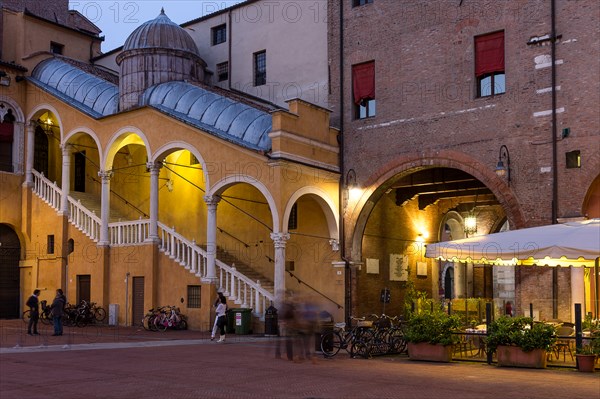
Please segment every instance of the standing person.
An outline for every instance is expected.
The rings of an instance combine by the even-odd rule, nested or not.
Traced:
[[[27,334],[30,335],[39,335],[37,330],[37,326],[39,318],[39,299],[40,291],[39,289],[35,289],[32,296],[30,296],[25,305],[28,306],[30,311],[30,317],[28,325],[28,329]]]
[[[225,342],[225,336],[226,332],[225,327],[227,323],[226,316],[227,309],[226,300],[224,296],[220,298],[220,302],[217,307],[216,311],[217,325],[220,330],[220,337],[218,342]]]
[[[64,307],[66,303],[66,298],[63,293],[62,289],[56,289],[56,296],[51,305],[52,315],[53,316],[54,332],[53,336],[63,336],[62,316],[64,315]]]
[[[226,299],[223,293],[222,292],[218,292],[218,296],[216,300],[215,299],[214,307],[216,308],[222,302],[226,304]],[[211,334],[211,341],[214,340],[218,327],[218,315],[216,315],[215,318]]]

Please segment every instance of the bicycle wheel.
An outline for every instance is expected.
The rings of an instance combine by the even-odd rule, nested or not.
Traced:
[[[185,319],[181,319],[178,324],[177,323],[176,329],[181,330],[186,330],[187,328],[187,321]]]
[[[389,337],[390,349],[390,353],[400,354],[406,352],[407,344],[402,331],[398,329],[395,329],[390,332]]]
[[[25,310],[22,315],[22,319],[25,323],[29,323],[29,321],[31,317],[31,311],[29,310]]]
[[[361,339],[356,341],[351,345],[351,347],[350,354],[352,358],[363,358],[365,359],[370,358],[371,347],[369,343],[368,342]]]
[[[322,335],[321,342],[321,349],[325,357],[332,357],[336,355],[339,351],[342,346],[342,339],[339,333],[334,331],[330,331]]]
[[[155,323],[156,330],[163,332],[167,330],[168,324],[168,323],[165,316],[163,314],[155,319]]]
[[[94,312],[94,316],[96,321],[101,322],[105,320],[106,316],[106,312],[104,308],[101,307],[97,307]]]

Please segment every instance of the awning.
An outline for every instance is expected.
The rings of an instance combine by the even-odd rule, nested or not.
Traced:
[[[506,265],[577,266],[594,267],[596,259],[600,257],[600,219],[591,219],[584,221],[542,226],[473,237],[459,240],[436,243],[427,245],[425,257],[454,262],[472,262],[478,264]]]

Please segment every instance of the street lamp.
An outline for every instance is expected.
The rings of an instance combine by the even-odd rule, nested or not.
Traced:
[[[510,186],[511,177],[510,162],[510,157],[508,149],[506,145],[502,145],[500,148],[499,157],[497,165],[495,169],[496,174],[501,177],[507,174],[507,181]],[[504,161],[507,161],[505,166]]]
[[[475,215],[473,212],[469,212],[469,214],[465,217],[464,222],[464,230],[467,237],[477,232],[477,220]]]

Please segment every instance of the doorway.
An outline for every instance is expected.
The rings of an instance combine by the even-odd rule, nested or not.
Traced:
[[[21,248],[19,238],[12,228],[4,224],[0,224],[0,262],[0,318],[5,319],[19,318],[20,302],[20,273],[19,264]]]
[[[79,192],[85,192],[85,179],[86,175],[85,166],[86,160],[85,151],[81,151],[74,154],[74,185],[73,190]]]
[[[90,302],[91,296],[91,275],[77,275],[77,305],[83,300]]]
[[[133,291],[132,296],[132,325],[135,326],[141,325],[144,314],[144,277],[133,277],[132,287]]]

